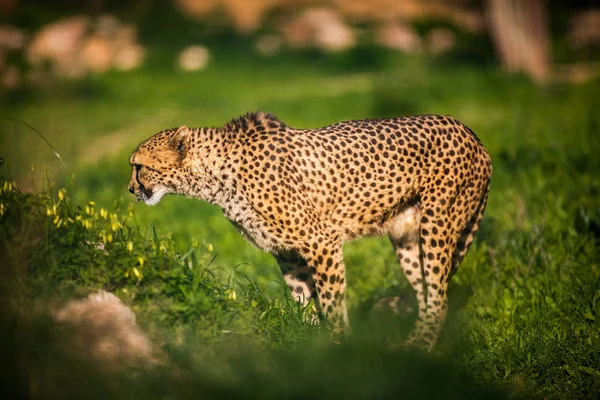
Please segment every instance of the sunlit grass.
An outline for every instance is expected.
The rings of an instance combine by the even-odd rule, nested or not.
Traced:
[[[580,86],[537,87],[525,79],[478,67],[386,56],[368,68],[344,70],[343,61],[286,54],[270,60],[242,55],[218,56],[206,71],[187,75],[168,68],[148,68],[132,73],[110,73],[79,84],[57,85],[54,90],[8,105],[3,112],[33,125],[47,137],[69,166],[65,170],[43,142],[19,123],[1,122],[0,146],[11,173],[4,165],[0,209],[4,249],[2,266],[8,269],[2,286],[21,316],[31,312],[37,300],[47,305],[102,288],[115,293],[136,311],[144,328],[175,369],[186,377],[187,386],[164,370],[144,372],[138,381],[125,381],[145,399],[169,394],[184,397],[199,390],[211,397],[243,397],[251,392],[257,397],[309,397],[318,390],[348,398],[412,397],[442,396],[434,388],[444,388],[450,397],[465,398],[474,382],[501,388],[515,395],[570,398],[591,397],[600,391],[600,266],[598,244],[600,233],[600,160],[595,153],[600,147],[599,81]],[[311,128],[346,119],[425,113],[452,114],[474,130],[491,153],[494,171],[488,209],[477,240],[449,287],[450,313],[438,347],[432,355],[386,350],[409,327],[412,316],[379,326],[369,317],[370,304],[387,295],[413,296],[386,238],[372,238],[345,245],[353,336],[341,347],[329,346],[327,335],[305,321],[306,312],[292,303],[273,258],[245,243],[217,208],[192,199],[168,197],[153,209],[136,204],[127,192],[130,152],[139,142],[159,130],[183,124],[191,126],[221,125],[233,117],[256,108],[272,112],[293,126]],[[17,193],[11,181],[26,189],[35,189],[36,195]],[[49,181],[40,178],[45,165],[52,166]],[[112,397],[123,397],[100,385],[99,393]],[[22,326],[9,333],[37,332]],[[70,369],[68,361],[55,367]]]

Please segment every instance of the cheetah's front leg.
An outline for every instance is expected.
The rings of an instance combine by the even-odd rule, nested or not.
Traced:
[[[317,292],[314,280],[309,270],[306,260],[294,252],[288,252],[274,255],[284,276],[285,281],[290,289],[293,298],[305,308],[312,298],[317,302]]]
[[[334,335],[348,330],[349,326],[345,299],[346,281],[341,242],[338,235],[333,235],[334,239],[327,239],[323,237],[314,238],[302,251],[302,255],[306,260],[308,268],[316,287],[318,300],[318,304],[320,311],[327,317],[327,321],[332,327]]]

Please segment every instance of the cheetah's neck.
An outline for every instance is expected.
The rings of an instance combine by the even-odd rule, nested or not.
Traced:
[[[186,196],[196,198],[222,207],[225,200],[233,189],[229,180],[223,178],[228,176],[224,172],[225,165],[229,155],[230,145],[230,134],[219,128],[195,128],[192,133],[190,148],[182,164],[183,172],[188,178],[188,185],[183,191]]]

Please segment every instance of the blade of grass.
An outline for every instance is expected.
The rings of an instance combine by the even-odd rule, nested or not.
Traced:
[[[10,121],[19,122],[33,131],[43,139],[44,141],[49,147],[58,159],[63,166],[63,167],[67,168],[67,166],[60,155],[55,149],[45,136],[38,130],[26,122],[20,119],[8,117],[2,117],[1,120],[6,120]]]

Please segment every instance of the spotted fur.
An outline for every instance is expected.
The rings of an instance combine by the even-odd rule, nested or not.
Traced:
[[[156,204],[164,194],[173,193],[198,198],[221,207],[225,215],[248,241],[275,256],[294,297],[305,305],[313,298],[319,309],[338,331],[348,327],[345,299],[346,279],[341,246],[345,241],[371,235],[388,235],[401,265],[418,298],[418,320],[408,342],[432,347],[435,343],[446,315],[448,281],[461,262],[480,224],[486,204],[492,168],[490,157],[480,141],[470,129],[449,116],[429,115],[388,119],[348,121],[312,130],[294,129],[272,115],[260,112],[247,114],[228,123],[221,128],[188,128],[184,126],[160,132],[141,144],[131,156],[132,174],[128,189],[147,204]]]

